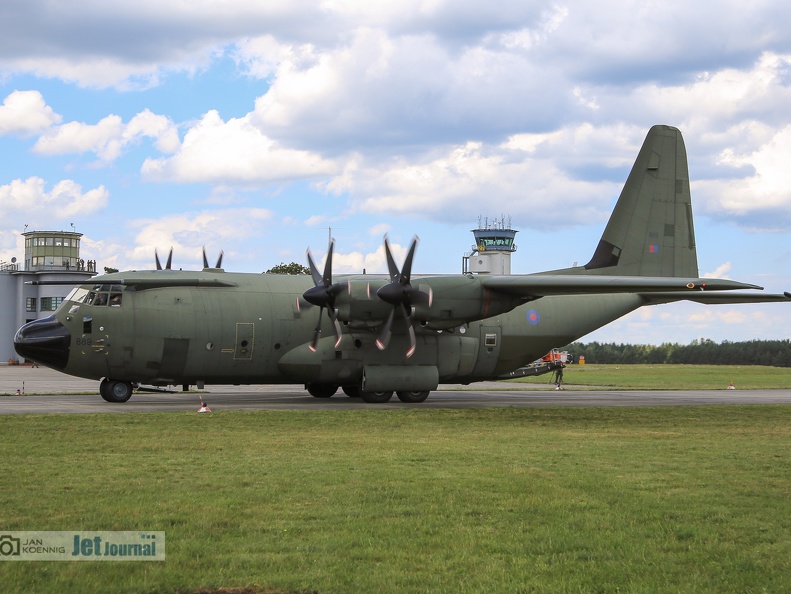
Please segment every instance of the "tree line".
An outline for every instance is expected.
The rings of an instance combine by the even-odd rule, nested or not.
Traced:
[[[780,367],[791,367],[791,340],[757,340],[742,342],[725,341],[718,343],[708,339],[697,339],[686,345],[667,343],[657,346],[591,342],[586,344],[578,342],[573,343],[561,349],[573,354],[575,362],[579,361],[580,356],[584,356],[586,363],[595,364],[694,364],[725,365],[764,365]]]

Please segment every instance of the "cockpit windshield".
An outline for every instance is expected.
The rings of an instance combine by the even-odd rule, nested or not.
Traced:
[[[97,284],[89,288],[84,286],[76,288],[68,295],[66,299],[73,302],[97,306],[121,306],[122,300],[123,285]]]

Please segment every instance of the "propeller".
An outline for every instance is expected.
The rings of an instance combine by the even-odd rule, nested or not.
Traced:
[[[414,256],[418,241],[417,235],[414,237],[401,270],[398,269],[392,254],[387,236],[385,236],[384,241],[389,273],[391,282],[380,288],[377,292],[377,296],[384,301],[394,306],[384,325],[380,336],[376,342],[378,349],[383,350],[387,348],[392,334],[391,330],[396,310],[400,310],[401,314],[408,329],[410,340],[410,346],[406,354],[407,359],[413,355],[416,347],[416,341],[415,332],[411,322],[412,306],[418,303],[423,302],[431,303],[431,294],[411,286],[411,270]]]
[[[173,248],[171,248],[167,259],[165,269],[170,271],[171,267],[173,251]],[[158,256],[157,250],[155,248],[155,254],[156,270],[163,270],[161,263]]]
[[[217,269],[221,268],[224,253],[222,250],[219,255],[218,259],[214,267]],[[203,265],[204,269],[209,268],[205,247],[204,246],[202,256],[203,254]]]
[[[307,302],[320,307],[318,322],[314,332],[314,339],[309,347],[314,353],[321,333],[321,321],[324,307],[334,325],[337,339],[335,345],[336,350],[342,340],[341,326],[337,319],[337,312],[334,306],[335,298],[347,288],[346,284],[332,284],[332,259],[334,247],[334,240],[331,240],[329,246],[323,274],[319,272],[313,260],[309,248],[306,252],[311,273],[315,286],[305,291],[302,296]]]

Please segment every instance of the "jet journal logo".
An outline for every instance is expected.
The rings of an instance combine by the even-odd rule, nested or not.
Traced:
[[[0,561],[165,561],[165,531],[102,531],[88,532],[66,531],[12,531],[0,533]]]

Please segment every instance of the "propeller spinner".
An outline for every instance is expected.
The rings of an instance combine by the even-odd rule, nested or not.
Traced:
[[[325,307],[334,325],[337,339],[335,345],[335,349],[339,347],[342,338],[341,327],[337,319],[337,312],[334,306],[335,298],[346,289],[346,284],[332,284],[332,258],[335,240],[331,240],[329,246],[323,274],[320,273],[311,256],[310,250],[307,250],[307,257],[311,273],[315,286],[304,292],[303,297],[306,301],[320,308],[318,320],[314,333],[314,338],[309,348],[315,352],[321,332],[321,319]]]

